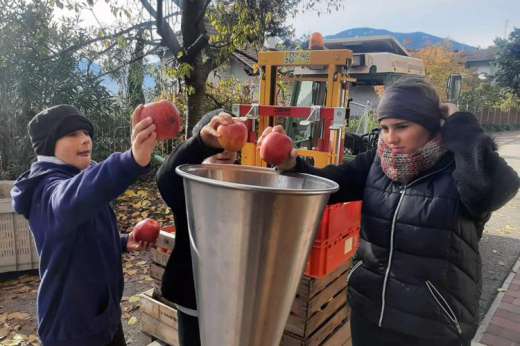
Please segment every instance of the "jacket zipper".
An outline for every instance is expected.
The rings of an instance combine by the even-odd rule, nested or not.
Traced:
[[[440,292],[431,281],[427,280],[425,283],[430,293],[436,302],[440,307],[444,313],[455,326],[459,335],[463,333],[459,322],[454,312],[451,307],[443,296]]]
[[[363,261],[360,261],[356,263],[352,268],[349,273],[347,277],[347,284],[350,280],[350,278],[354,272],[355,271],[362,265]]]
[[[386,270],[383,284],[382,295],[382,306],[379,319],[378,326],[381,327],[384,314],[385,306],[386,292],[387,282],[391,266],[392,259],[394,246],[393,247],[394,239],[395,225],[400,206],[404,198],[406,189],[406,185],[401,189],[400,194],[401,194],[395,211],[393,216],[391,229],[390,250],[388,264]]]
[[[401,195],[393,215],[390,238],[390,250],[387,268],[386,268],[382,291],[382,305],[378,325],[380,327],[382,327],[382,324],[386,302],[386,289],[392,261],[394,246],[394,239],[395,225],[397,220],[397,216],[407,188],[413,185],[418,182],[446,169],[450,165],[446,165],[446,166],[429,174],[419,178],[409,183],[404,185],[400,191]]]

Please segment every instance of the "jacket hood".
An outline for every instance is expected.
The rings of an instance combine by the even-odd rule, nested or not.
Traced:
[[[12,203],[14,210],[19,214],[25,215],[23,217],[29,218],[30,211],[32,202],[32,198],[36,189],[43,180],[50,174],[61,173],[68,176],[72,176],[78,173],[78,169],[68,165],[46,162],[37,161],[32,164],[31,168],[18,177],[11,191]]]

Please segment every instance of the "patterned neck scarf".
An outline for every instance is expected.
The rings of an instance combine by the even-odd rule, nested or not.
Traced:
[[[422,172],[432,168],[447,150],[443,145],[441,136],[439,134],[423,146],[423,147],[412,153],[407,154],[399,153],[393,153],[389,146],[384,143],[381,136],[379,138],[377,152],[381,162],[381,167],[386,176],[393,181],[397,181],[403,184],[407,184]]]

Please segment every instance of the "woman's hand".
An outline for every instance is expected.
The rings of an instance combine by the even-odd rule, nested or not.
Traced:
[[[236,161],[237,157],[237,153],[235,152],[227,151],[223,151],[223,152],[209,157],[204,160],[202,164],[232,164]]]
[[[281,165],[275,166],[280,170],[285,171],[293,169],[296,165],[297,151],[293,148],[290,154],[288,159],[280,164]],[[282,126],[278,125],[274,126],[276,127],[268,127],[263,131],[262,135],[258,138],[257,142],[257,146],[260,147],[265,137],[272,132],[278,132],[282,134],[286,135],[286,133]]]
[[[204,144],[212,148],[221,149],[222,147],[219,142],[218,139],[219,136],[217,132],[217,128],[221,125],[225,125],[233,123],[233,119],[232,116],[225,112],[221,112],[218,116],[213,117],[207,125],[203,127],[200,133],[201,138]]]

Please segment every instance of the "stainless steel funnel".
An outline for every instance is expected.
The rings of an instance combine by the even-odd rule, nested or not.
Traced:
[[[289,314],[311,245],[329,195],[338,189],[338,185],[330,180],[306,174],[282,175],[271,169],[233,165],[181,165],[175,171],[183,177],[186,201],[202,345],[207,346],[274,346],[279,344]]]

